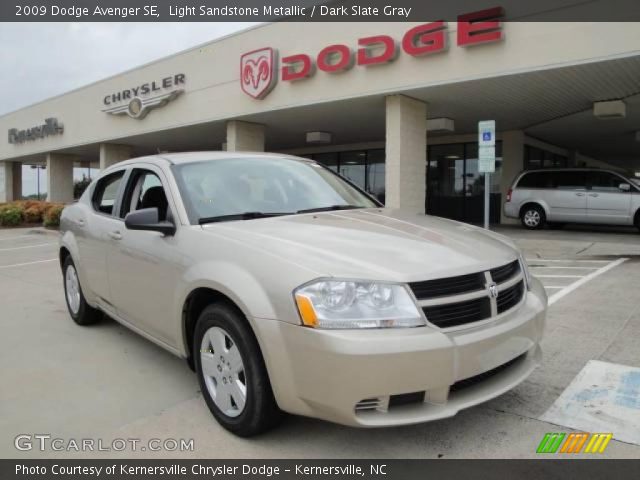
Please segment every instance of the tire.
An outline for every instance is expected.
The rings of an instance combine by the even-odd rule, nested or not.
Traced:
[[[198,378],[203,396],[211,412],[222,427],[241,437],[250,437],[264,432],[279,424],[283,416],[276,403],[262,355],[255,337],[246,320],[236,309],[225,303],[215,303],[205,308],[198,319],[194,334],[193,353]]]
[[[524,207],[521,211],[520,217],[522,225],[526,228],[532,230],[541,229],[545,226],[546,222],[546,216],[544,210],[538,205],[532,204]]]
[[[98,310],[91,307],[85,300],[74,263],[70,255],[65,260],[63,264],[63,279],[65,299],[69,314],[75,323],[82,326],[87,326],[97,323],[102,317],[102,313]]]

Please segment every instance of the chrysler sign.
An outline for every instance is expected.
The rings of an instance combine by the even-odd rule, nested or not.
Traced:
[[[272,90],[279,76],[282,81],[299,81],[313,76],[317,70],[330,74],[348,71],[355,65],[362,67],[369,67],[393,62],[401,52],[412,57],[419,57],[447,51],[448,26],[446,21],[437,21],[416,26],[406,31],[399,43],[391,36],[382,34],[357,39],[358,48],[355,54],[349,45],[335,44],[325,47],[314,57],[304,53],[289,55],[282,58],[278,73],[277,54],[275,49],[267,47],[251,51],[241,56],[240,65],[240,76],[241,88],[246,94],[256,99],[262,99]],[[457,47],[468,47],[502,40],[504,36],[500,19],[505,15],[501,6],[458,16],[456,36]]]
[[[21,130],[14,128],[8,130],[8,142],[11,144],[20,144],[29,141],[33,141],[40,138],[44,138],[50,136],[59,135],[63,133],[64,129],[63,125],[57,119],[53,117],[45,119],[44,124]]]

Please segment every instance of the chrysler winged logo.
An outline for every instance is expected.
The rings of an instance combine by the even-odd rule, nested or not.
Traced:
[[[494,282],[492,282],[492,283],[488,285],[488,289],[490,297],[495,299],[496,298],[497,298],[499,293],[497,284]]]
[[[141,120],[152,110],[163,106],[178,97],[185,90],[179,89],[166,93],[149,97],[139,97],[137,96],[130,100],[129,103],[104,109],[101,111],[114,115],[121,115],[126,114],[133,118]]]
[[[263,48],[246,53],[241,56],[240,65],[240,77],[242,90],[248,95],[256,99],[262,99],[272,90],[275,85],[277,78],[276,71],[276,53],[274,49],[270,48]]]

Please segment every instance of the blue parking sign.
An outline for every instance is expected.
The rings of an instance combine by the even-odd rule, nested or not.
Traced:
[[[483,141],[490,142],[491,140],[491,132],[483,132]]]

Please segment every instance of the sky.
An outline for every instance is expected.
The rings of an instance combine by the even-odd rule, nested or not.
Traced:
[[[130,69],[140,65],[249,27],[252,23],[230,23],[0,23],[0,62],[2,69],[0,76],[0,115]],[[23,171],[23,195],[36,194],[36,170],[25,167]],[[40,184],[46,186],[46,170],[40,173]],[[75,176],[80,178],[82,170],[76,169]]]

